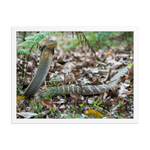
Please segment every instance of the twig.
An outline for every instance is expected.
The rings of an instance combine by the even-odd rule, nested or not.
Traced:
[[[81,39],[81,35],[84,39],[85,41],[85,43],[87,43],[89,49],[91,49],[95,56],[96,60],[100,61],[101,60],[97,57],[94,49],[90,44],[88,40],[83,32],[76,32],[78,38],[79,37],[81,42],[82,43],[83,43]],[[78,37],[78,33],[80,33],[80,37],[79,35]]]

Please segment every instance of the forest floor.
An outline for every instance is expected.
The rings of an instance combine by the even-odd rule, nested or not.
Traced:
[[[116,91],[109,92],[97,95],[88,96],[78,95],[71,93],[67,96],[61,95],[50,98],[46,95],[44,100],[35,94],[34,98],[27,99],[23,99],[17,102],[17,115],[16,113],[18,119],[27,118],[43,118],[47,119],[51,118],[55,119],[72,118],[77,118],[84,119],[88,118],[113,119],[132,119],[134,116],[134,100],[133,91],[134,87],[132,78],[127,78],[120,83]],[[69,43],[63,42],[56,48],[51,68],[50,66],[49,72],[41,88],[45,88],[50,85],[53,86],[72,85],[98,85],[103,84],[109,82],[114,75],[118,73],[118,70],[128,65],[128,64],[133,65],[133,51],[131,47],[124,47],[123,42],[118,48],[112,47],[104,50],[102,49],[95,50],[95,53],[86,47],[81,45],[77,46],[74,50],[70,49],[64,53],[62,45],[69,45]],[[31,81],[35,74],[39,64],[40,56],[40,51],[36,50],[30,55],[17,55],[17,96],[21,96]]]

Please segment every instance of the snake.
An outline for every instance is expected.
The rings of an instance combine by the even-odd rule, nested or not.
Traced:
[[[129,65],[120,70],[120,71],[111,78],[109,83],[105,84],[97,85],[85,85],[87,86],[81,85],[70,85],[58,86],[54,87],[40,88],[48,73],[53,59],[54,53],[54,49],[57,45],[57,41],[52,40],[48,40],[40,49],[41,50],[39,66],[38,67],[36,73],[25,91],[23,94],[23,96],[28,97],[33,97],[35,93],[36,94],[43,98],[46,95],[50,95],[54,96],[59,95],[69,95],[70,93],[82,95],[93,95],[100,94],[111,91],[116,90],[116,89],[121,81],[121,77],[126,76],[129,74],[129,69],[131,69],[132,65]]]

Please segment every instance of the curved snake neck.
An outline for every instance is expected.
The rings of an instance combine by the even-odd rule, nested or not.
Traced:
[[[88,95],[100,94],[111,90],[115,90],[118,86],[118,85],[121,81],[121,77],[125,75],[128,75],[129,71],[128,68],[129,70],[132,66],[131,64],[120,71],[112,78],[108,84],[98,85],[77,86],[70,85],[68,86],[61,86],[50,88],[50,87],[43,89],[39,89],[41,86],[49,70],[53,58],[54,50],[55,46],[56,48],[57,42],[55,41],[50,41],[52,40],[48,41],[47,41],[43,47],[41,49],[41,53],[39,65],[36,73],[34,77],[29,85],[23,95],[27,97],[29,97],[33,96],[36,92],[39,96],[44,97],[46,94],[51,95],[60,95],[58,94],[67,95],[71,92],[75,94]]]
[[[34,77],[30,83],[26,90],[23,94],[23,96],[28,97],[29,97],[33,96],[36,92],[41,86],[44,80],[45,79],[48,72],[53,58],[54,52],[54,48],[56,47],[57,43],[56,41],[49,40],[49,42],[48,40],[42,48],[41,47],[41,52],[39,65],[36,73]]]

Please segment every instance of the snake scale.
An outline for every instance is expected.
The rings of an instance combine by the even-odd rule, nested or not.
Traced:
[[[56,95],[62,94],[63,95],[67,95],[71,92],[75,94],[86,95],[90,95],[99,94],[107,92],[111,90],[115,90],[118,85],[121,81],[121,77],[125,75],[128,75],[129,71],[130,70],[127,70],[131,68],[131,64],[120,71],[112,78],[108,84],[96,85],[78,86],[69,85],[67,86],[61,86],[50,88],[52,87],[50,87],[43,89],[40,88],[48,72],[53,58],[54,52],[54,48],[56,47],[57,43],[58,42],[50,40],[45,43],[45,45],[41,48],[41,52],[39,65],[36,73],[34,77],[30,83],[26,90],[23,94],[23,96],[28,97],[32,97],[35,93],[39,95],[40,97],[44,97],[44,95],[48,94],[48,95],[52,94],[53,96]]]

